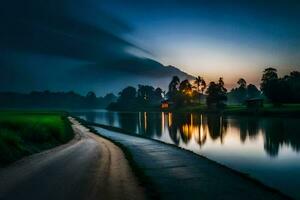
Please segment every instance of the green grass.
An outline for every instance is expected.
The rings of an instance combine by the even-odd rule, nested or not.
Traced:
[[[51,113],[43,112],[28,112],[6,111],[4,112],[0,112],[0,166],[4,166],[25,156],[42,151],[67,142],[73,137],[73,132],[71,127],[67,119],[65,114],[61,113],[49,112]]]

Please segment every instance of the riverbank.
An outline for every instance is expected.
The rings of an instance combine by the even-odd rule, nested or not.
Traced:
[[[4,166],[17,160],[21,159],[23,157],[46,150],[65,143],[71,140],[74,135],[70,124],[65,113],[53,112],[29,112],[7,111],[2,111],[0,114],[0,166]]]
[[[284,104],[280,106],[274,106],[271,104],[264,104],[263,108],[255,109],[249,109],[244,105],[227,105],[225,108],[221,109],[211,109],[206,106],[206,105],[200,104],[202,105],[188,106],[182,107],[180,108],[176,108],[162,109],[158,107],[152,107],[137,109],[112,110],[112,111],[129,112],[162,112],[185,113],[196,113],[209,114],[232,115],[238,115],[259,116],[280,116],[299,117],[300,115],[300,104]]]
[[[283,116],[296,117],[300,115],[300,104],[284,104],[280,106],[275,106],[271,104],[263,104],[265,105],[261,108],[255,109],[248,109],[246,106],[242,105],[230,105],[226,106],[223,110],[217,112],[224,115],[245,115],[252,116],[250,115],[259,116]],[[210,113],[209,112],[209,110],[201,109],[197,110],[197,108],[191,109],[192,111],[193,112],[201,112],[201,111]]]
[[[143,171],[144,175],[150,179],[153,184],[152,187],[157,188],[162,199],[249,199],[283,199],[287,198],[278,192],[267,187],[258,182],[241,175],[241,174],[227,168],[205,158],[184,150],[156,141],[118,133],[114,131],[101,128],[95,127],[99,134],[123,146],[131,155],[132,159],[137,167]]]

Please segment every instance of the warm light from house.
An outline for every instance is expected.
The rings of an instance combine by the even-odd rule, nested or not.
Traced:
[[[163,102],[161,105],[162,110],[163,109],[167,109],[169,106],[170,105],[166,102]]]

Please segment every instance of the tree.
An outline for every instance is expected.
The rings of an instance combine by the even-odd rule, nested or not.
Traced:
[[[121,91],[120,90],[119,95],[116,102],[112,102],[108,105],[107,109],[114,110],[128,110],[135,109],[137,106],[137,92],[136,88],[132,87],[133,86],[128,86]]]
[[[177,107],[185,104],[189,104],[191,101],[193,93],[193,87],[191,83],[186,79],[181,82],[179,86],[179,93],[178,91],[174,99],[175,104]]]
[[[158,96],[162,97],[163,91],[160,87],[157,87],[155,90],[155,94]]]
[[[151,102],[151,101],[154,97],[154,87],[146,85],[138,85],[138,88],[137,95],[140,101],[141,100],[145,102],[149,102],[147,103]]]
[[[261,90],[267,98],[275,104],[280,104],[279,99],[280,99],[278,91],[279,83],[280,85],[277,73],[277,70],[273,68],[267,68],[263,71],[263,75],[261,81]]]
[[[247,88],[247,84],[245,80],[246,79],[240,78],[237,82],[237,83],[239,86],[236,91],[236,95],[239,102],[240,103],[244,103],[244,102],[247,98],[247,91],[246,86]]]
[[[228,93],[228,100],[232,103],[237,103],[241,104],[245,103],[245,100],[248,99],[258,97],[260,96],[260,92],[255,85],[251,84],[250,83],[247,87],[247,83],[245,79],[241,78],[237,81],[237,83],[239,86],[235,88],[231,88],[233,89]]]
[[[180,83],[180,80],[178,76],[173,76],[173,77],[169,85],[169,92],[173,92],[178,90],[178,87]]]
[[[259,97],[261,93],[255,85],[251,84],[250,83],[247,87],[247,98],[252,99],[250,98],[255,98]]]
[[[95,99],[96,98],[96,94],[92,91],[91,91],[87,93],[86,98],[89,99]]]
[[[113,93],[109,93],[107,94],[103,97],[105,102],[110,102],[108,103],[113,102],[117,99],[116,95],[113,94]]]
[[[195,78],[194,83],[194,85],[195,83],[197,87],[197,91],[200,92],[200,87],[202,80],[203,79],[199,76]]]
[[[91,91],[87,93],[86,98],[87,101],[86,102],[88,107],[95,107],[97,103],[97,98],[95,93]]]
[[[223,78],[220,78],[218,83],[212,82],[210,82],[209,86],[206,92],[208,96],[207,97],[206,102],[208,106],[213,106],[211,105],[216,104],[217,107],[221,107],[225,105],[224,104],[223,102],[227,100],[227,98],[226,94],[227,90],[224,86],[224,83]]]
[[[190,82],[186,79],[187,80],[183,80],[180,84],[179,87],[179,91],[185,95],[190,95],[192,94],[192,90],[193,88]]]
[[[205,90],[207,86],[205,81],[206,80],[202,79],[201,86],[201,91],[203,95],[204,91]]]
[[[280,105],[283,103],[299,103],[300,101],[300,72],[296,71],[293,71],[288,75],[283,76],[285,77],[279,78],[277,74],[277,70],[273,68],[268,68],[266,69],[265,69],[262,77],[261,88],[262,91],[267,98],[275,105]]]
[[[160,98],[158,99],[162,100],[164,91],[159,87],[157,87],[154,92],[156,98]]]
[[[154,87],[147,85],[140,85],[138,86],[137,99],[138,103],[140,106],[153,105],[160,105],[162,98],[162,93],[163,93],[162,89],[158,87],[158,88],[155,89]]]
[[[137,93],[137,92],[135,88],[131,86],[129,86],[125,88],[120,92],[119,93],[119,97],[118,101],[122,101],[124,102],[128,101],[129,102],[135,100]]]
[[[291,93],[290,94],[291,97],[289,98],[291,99],[293,103],[299,103],[300,101],[300,72],[296,71],[292,71],[294,72],[291,72],[288,80],[287,80],[290,90]]]
[[[237,83],[239,86],[239,88],[243,88],[246,89],[247,84],[245,80],[246,79],[240,78]]]
[[[100,97],[99,99],[103,100],[101,101],[102,105],[106,107],[106,109],[109,104],[117,101],[117,96],[112,93],[110,93],[106,94],[103,98]]]
[[[220,76],[218,84],[219,86],[220,91],[223,95],[223,92],[226,96],[227,89],[223,86],[225,85],[224,82],[223,78],[221,77]]]
[[[204,79],[201,77],[200,76],[196,77],[196,79],[194,81],[195,86],[196,85],[197,91],[199,94],[201,90],[202,94],[203,94],[203,93],[206,88],[206,83]]]
[[[173,76],[173,77],[170,83],[169,84],[169,90],[167,94],[168,98],[170,99],[168,100],[175,101],[175,99],[178,94],[178,89],[180,82],[180,80],[178,76]]]

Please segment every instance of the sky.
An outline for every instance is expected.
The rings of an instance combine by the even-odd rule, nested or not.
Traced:
[[[0,8],[0,21],[1,25],[0,38],[0,91],[9,91],[28,92],[34,90],[76,91],[82,93],[92,90],[101,95],[110,92],[117,92],[126,85],[148,84],[165,89],[172,76],[177,74],[182,79],[200,75],[204,77],[207,82],[223,77],[228,88],[235,86],[238,78],[243,77],[250,83],[259,84],[263,69],[268,65],[277,68],[280,74],[286,74],[293,70],[300,70],[300,2],[294,1],[196,1],[154,0],[150,1],[116,0],[29,0],[25,1],[15,0],[3,2]],[[176,67],[165,67],[171,65]]]
[[[244,76],[246,80],[258,84],[261,77],[262,70],[267,66],[276,67],[282,75],[292,70],[300,70],[300,1],[294,1],[181,1],[115,1],[102,2],[103,7],[109,12],[131,24],[134,28],[134,32],[126,36],[131,41],[148,50],[154,58],[166,65],[171,64],[195,76],[200,75],[212,80],[222,76],[230,83],[234,84],[240,76]]]

